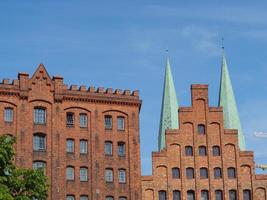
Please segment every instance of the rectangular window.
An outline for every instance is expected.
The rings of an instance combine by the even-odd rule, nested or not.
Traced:
[[[230,190],[229,193],[229,200],[237,200],[237,194],[235,190]]]
[[[72,139],[67,139],[66,148],[67,153],[73,153],[74,151],[74,140]]]
[[[70,112],[66,114],[66,122],[67,126],[74,126],[74,113],[70,113]]]
[[[113,182],[113,170],[111,169],[106,169],[105,172],[105,178],[106,182]]]
[[[84,196],[80,196],[80,200],[88,200],[88,196],[82,195]]]
[[[202,190],[201,193],[201,200],[209,200],[209,192],[206,190]]]
[[[207,155],[206,148],[205,146],[200,146],[199,149],[199,156],[206,156]]]
[[[80,127],[85,128],[87,127],[87,123],[88,117],[87,119],[87,114],[80,114]]]
[[[67,167],[66,174],[66,179],[69,180],[74,180],[74,167]]]
[[[215,193],[215,200],[223,200],[223,194],[221,190],[216,190]]]
[[[208,177],[208,172],[207,168],[201,168],[200,171],[200,178],[203,179],[207,179]]]
[[[125,156],[125,143],[121,142],[119,142],[118,145],[118,155],[121,156]]]
[[[87,145],[88,147],[87,143],[88,144],[86,140],[80,140],[80,153],[83,154],[87,154]]]
[[[75,197],[72,195],[67,195],[66,200],[75,200]]]
[[[159,191],[159,200],[167,200],[167,196],[166,191]]]
[[[180,177],[180,173],[179,168],[172,168],[172,178],[175,179],[179,179]]]
[[[121,131],[125,130],[125,122],[124,117],[118,117],[117,120],[117,129]]]
[[[186,172],[187,179],[193,179],[194,177],[194,169],[192,168],[188,168],[187,167]]]
[[[35,134],[33,138],[33,147],[34,151],[45,151],[46,149],[46,136],[42,134]]]
[[[249,190],[243,190],[243,200],[251,200],[251,191]]]
[[[105,142],[105,155],[112,155],[112,142]]]
[[[173,200],[181,200],[181,192],[177,190],[173,191]]]
[[[212,148],[213,156],[220,156],[220,147],[218,146],[213,146]]]
[[[46,110],[43,108],[35,108],[34,111],[34,123],[37,124],[45,124],[46,122]]]
[[[186,146],[185,149],[185,155],[188,156],[193,156],[193,148],[190,146]]]
[[[80,168],[80,181],[88,181],[88,172],[87,168]]]
[[[214,177],[215,179],[219,179],[223,177],[222,176],[221,168],[214,168]]]
[[[106,117],[105,115],[105,129],[112,129],[112,116],[107,115]]]
[[[33,169],[36,170],[41,169],[45,172],[43,173],[46,173],[46,163],[43,161],[34,161],[33,164]]]
[[[126,183],[126,171],[124,169],[120,169],[119,172],[118,176],[119,180],[119,183]]]
[[[11,108],[5,108],[4,113],[4,118],[5,122],[13,122],[13,109]]]

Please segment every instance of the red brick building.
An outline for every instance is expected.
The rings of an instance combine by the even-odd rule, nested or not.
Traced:
[[[51,78],[42,64],[41,64],[31,78],[27,73],[19,73],[18,78],[11,83],[6,78],[0,85],[0,134],[8,134],[16,136],[17,142],[15,146],[16,152],[16,165],[25,168],[35,168],[44,167],[49,180],[49,199],[54,200],[86,200],[90,199],[101,200],[124,200],[128,199],[141,200],[141,184],[139,124],[139,113],[141,102],[137,91],[125,91],[91,87],[88,89],[84,86],[78,87],[73,85],[68,88],[63,82],[63,78],[58,76]]]

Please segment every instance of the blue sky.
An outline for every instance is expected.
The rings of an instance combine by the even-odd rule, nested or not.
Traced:
[[[166,56],[164,51],[168,47],[178,99],[181,106],[190,106],[190,83],[209,83],[210,104],[215,107],[218,101],[221,53],[221,38],[225,37],[225,48],[234,89],[247,144],[248,150],[254,150],[257,163],[267,163],[266,148],[267,138],[255,138],[254,131],[267,132],[266,113],[267,109],[267,14],[266,9],[267,3],[263,1],[206,1],[187,3],[180,1],[91,1],[79,0],[73,1],[67,0],[51,1],[28,0],[20,1],[0,1],[0,77],[5,78],[15,79],[18,72],[25,71],[32,74],[40,62],[44,63],[50,75],[62,75],[67,84],[91,85],[135,90],[139,89],[143,102],[140,119],[141,123],[142,174],[151,174],[151,151],[157,150],[157,142],[164,71]]]

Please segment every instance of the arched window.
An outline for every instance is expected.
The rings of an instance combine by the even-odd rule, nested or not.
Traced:
[[[72,181],[74,180],[74,173],[75,175],[74,171],[74,167],[72,166],[67,166],[66,173],[66,179]]]
[[[127,198],[125,197],[119,197],[119,200],[127,200]]]
[[[199,156],[206,156],[207,154],[206,147],[204,146],[199,146]]]
[[[88,181],[88,168],[86,167],[80,167],[80,181]]]
[[[215,193],[215,200],[223,200],[223,194],[222,190],[216,190]]]
[[[67,139],[66,144],[66,152],[69,153],[74,153],[75,148],[75,144],[74,139],[69,139],[71,138]]]
[[[74,126],[74,119],[75,121],[74,117],[74,113],[70,112],[67,112],[66,115],[66,124],[69,128],[70,127]]]
[[[185,149],[185,155],[188,156],[193,156],[193,150],[192,146],[186,146]]]
[[[215,168],[214,169],[214,177],[215,179],[219,179],[222,178],[222,173],[221,168],[217,167]]]
[[[195,200],[195,192],[193,190],[189,190],[188,192],[187,190],[187,200]]]
[[[229,200],[237,200],[237,194],[236,190],[230,190],[229,193]]]
[[[80,127],[82,128],[86,128],[88,125],[88,119],[87,114],[83,113],[80,113],[79,117],[80,117],[79,121],[80,119]]]
[[[124,131],[125,129],[125,118],[121,116],[117,117],[117,129],[121,131]]]
[[[212,149],[213,156],[220,156],[220,147],[218,146],[213,146]]]
[[[251,191],[247,189],[245,190],[243,190],[243,200],[251,200]]]
[[[174,190],[173,193],[173,200],[181,200],[181,192],[178,190]]]
[[[200,178],[203,179],[207,179],[208,177],[208,169],[203,167],[204,168],[200,168]]]
[[[112,116],[108,115],[105,115],[104,119],[105,119],[104,123],[105,121],[105,129],[112,129]]]
[[[192,168],[186,168],[186,175],[187,179],[194,179],[194,169]]]
[[[112,155],[113,153],[111,152],[113,152],[112,148],[113,150],[112,146],[112,142],[110,141],[106,141],[105,144],[105,155]]]
[[[89,200],[87,195],[81,195],[80,198],[80,200]]]
[[[106,196],[105,200],[113,200],[115,199],[111,196]]]
[[[179,168],[175,167],[173,168],[172,169],[172,178],[175,179],[179,179],[180,177],[180,172]]]
[[[36,151],[45,151],[46,149],[46,135],[43,133],[35,133],[33,137],[33,150]]]
[[[126,170],[124,169],[119,169],[118,174],[119,183],[126,183]]]
[[[106,182],[109,182],[107,183],[112,182],[113,182],[113,169],[111,168],[106,168],[105,171],[105,178]]]
[[[8,107],[4,109],[4,121],[7,122],[13,122],[13,108]]]
[[[125,143],[123,142],[118,142],[118,155],[121,156],[125,156],[125,151],[126,147],[125,149]]]
[[[75,200],[75,196],[73,195],[67,195],[66,198],[66,200]]]
[[[202,190],[201,193],[201,200],[209,200],[209,194],[208,190]]]
[[[46,122],[46,109],[42,107],[35,107],[34,110],[34,123],[37,124],[45,124]]]
[[[201,124],[199,124],[198,127],[198,134],[203,135],[205,134],[205,125]]]
[[[235,168],[231,167],[230,167],[227,169],[228,173],[228,177],[229,179],[233,179],[236,178],[236,172]]]
[[[80,142],[80,153],[83,154],[87,154],[88,150],[88,141],[84,139],[81,139]]]
[[[46,172],[46,162],[44,161],[34,161],[33,164],[33,169],[36,170],[40,169],[44,171],[45,174]]]
[[[159,200],[167,200],[167,196],[166,191],[162,190],[160,191],[159,191],[158,195],[159,193]]]

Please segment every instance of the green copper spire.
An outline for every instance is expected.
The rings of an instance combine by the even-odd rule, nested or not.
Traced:
[[[223,107],[224,123],[224,127],[228,129],[237,129],[238,131],[238,138],[239,146],[240,150],[245,150],[245,141],[243,133],[241,126],[239,115],[233,90],[231,81],[228,69],[226,58],[224,52],[223,53],[222,57],[221,76],[220,89],[219,106]]]
[[[161,112],[160,127],[159,131],[158,142],[159,150],[161,150],[166,146],[165,141],[165,130],[168,129],[176,129],[179,127],[178,118],[178,104],[173,80],[172,75],[171,68],[169,60],[169,58],[167,58],[167,60],[165,72],[165,76],[163,93],[162,102]]]

